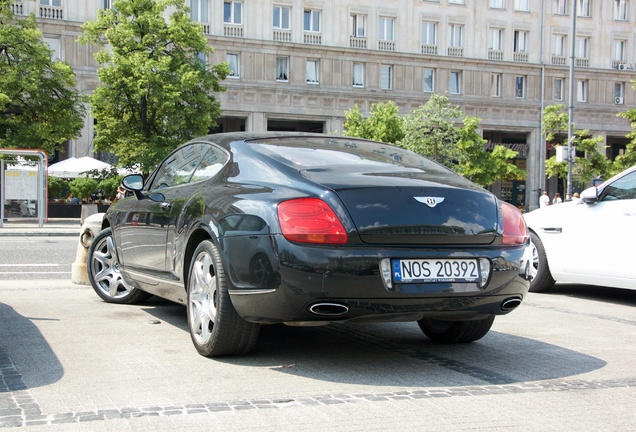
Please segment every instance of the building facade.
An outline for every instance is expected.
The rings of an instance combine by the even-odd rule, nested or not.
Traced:
[[[215,51],[208,60],[212,63],[227,61],[233,73],[224,81],[227,91],[218,95],[223,112],[218,131],[253,131],[276,130],[311,131],[342,134],[345,111],[356,105],[366,114],[374,103],[394,101],[403,116],[425,103],[433,92],[445,94],[467,114],[481,118],[480,132],[490,145],[502,144],[518,151],[517,165],[527,170],[527,180],[495,184],[492,191],[506,200],[529,209],[537,208],[540,187],[556,193],[559,182],[545,179],[543,161],[555,152],[541,135],[541,108],[558,103],[568,106],[572,87],[575,126],[605,137],[608,156],[613,157],[625,149],[630,124],[615,115],[636,103],[632,82],[636,60],[636,0],[185,0],[194,21],[199,22]],[[92,48],[78,43],[82,22],[95,19],[99,9],[112,7],[111,0],[13,0],[14,11],[19,15],[35,13],[46,40],[58,56],[73,65],[81,90],[88,95],[98,84]],[[81,138],[67,145],[65,157],[86,155],[92,152],[93,120],[88,118]],[[572,21],[576,27],[573,83],[570,79]],[[573,5],[577,9],[576,20],[572,19]]]

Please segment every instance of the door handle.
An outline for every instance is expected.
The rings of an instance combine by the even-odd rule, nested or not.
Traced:
[[[167,211],[167,210],[171,209],[172,205],[168,202],[164,202],[160,204],[160,206],[163,211]]]

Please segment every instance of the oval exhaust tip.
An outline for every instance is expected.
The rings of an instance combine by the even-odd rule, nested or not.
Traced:
[[[332,303],[317,303],[310,306],[309,309],[310,312],[316,315],[325,316],[338,316],[346,314],[349,310],[348,306],[342,304]]]
[[[503,301],[502,300],[501,306],[501,310],[504,311],[511,311],[516,308],[521,304],[521,299],[519,298],[510,298]]]

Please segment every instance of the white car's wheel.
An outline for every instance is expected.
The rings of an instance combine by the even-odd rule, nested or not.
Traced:
[[[543,244],[538,236],[533,232],[531,232],[532,262],[532,266],[530,270],[531,281],[529,290],[532,292],[543,292],[548,290],[553,287],[555,281],[552,276],[549,267]]]
[[[199,244],[194,253],[190,268],[187,287],[187,319],[192,341],[198,352],[203,356],[210,357],[245,354],[252,350],[256,342],[261,325],[244,321],[234,309],[228,291],[225,271],[217,247],[208,239]]]

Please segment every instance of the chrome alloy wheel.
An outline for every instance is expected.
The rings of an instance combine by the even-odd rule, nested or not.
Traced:
[[[539,253],[535,244],[531,241],[531,248],[532,260],[528,275],[529,281],[533,281],[537,276],[539,269],[540,264],[540,260]]]
[[[95,289],[101,294],[109,299],[114,300],[121,299],[130,295],[134,289],[127,284],[122,277],[120,271],[120,265],[118,261],[113,240],[112,235],[98,236],[94,239],[95,245],[91,249],[92,252],[89,257],[89,275]]]
[[[191,334],[198,344],[203,345],[208,344],[212,337],[212,331],[217,315],[217,278],[212,257],[206,250],[202,250],[195,258],[190,276],[188,303]]]

